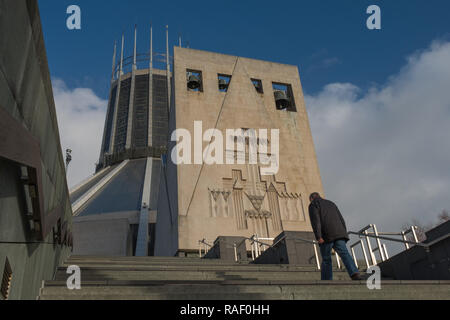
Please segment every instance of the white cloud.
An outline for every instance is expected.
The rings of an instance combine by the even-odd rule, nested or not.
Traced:
[[[95,168],[95,164],[98,160],[102,139],[107,103],[107,101],[100,98],[90,89],[84,88],[69,89],[61,79],[52,79],[57,115],[62,147],[64,151],[68,148],[72,149],[72,161],[69,166],[68,175],[68,181],[69,189],[94,173]]]
[[[435,222],[438,213],[445,208],[450,209],[450,42],[435,42],[426,50],[416,53],[408,58],[406,65],[399,73],[393,76],[380,88],[372,88],[365,93],[355,85],[347,83],[335,83],[325,86],[321,92],[316,95],[306,95],[306,100],[323,180],[326,196],[339,205],[351,229],[357,229],[371,223],[376,223],[383,231],[399,231],[403,225],[415,218],[423,222]]]

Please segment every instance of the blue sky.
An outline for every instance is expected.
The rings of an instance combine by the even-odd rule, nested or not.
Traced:
[[[128,0],[93,1],[39,0],[40,9],[57,110],[62,146],[73,150],[73,158],[68,173],[69,187],[93,173],[95,163],[98,159],[107,103],[114,40],[119,40],[123,31],[126,36],[126,54],[131,55],[134,24],[138,24],[138,51],[147,52],[149,44],[149,23],[153,22],[156,51],[165,51],[165,24],[170,25],[171,45],[176,45],[178,33],[182,34],[184,42],[189,41],[191,48],[297,65],[299,69],[326,197],[336,201],[347,219],[351,229],[355,230],[369,223],[376,223],[384,231],[398,231],[406,224],[436,222],[437,215],[444,209],[450,210],[450,172],[447,167],[450,162],[450,21],[450,1],[438,0],[408,1],[404,0],[374,1],[357,0],[273,1],[154,1]],[[69,31],[66,27],[66,8],[73,4],[80,5],[82,12],[82,31]],[[366,28],[366,8],[373,3],[381,7],[382,30],[371,31]]]
[[[126,35],[126,52],[131,55],[133,26],[137,23],[139,30],[138,37],[139,51],[148,51],[149,23],[153,22],[156,50],[165,51],[164,26],[169,24],[171,35],[171,45],[176,45],[178,33],[194,48],[284,63],[298,65],[305,91],[310,94],[317,93],[325,84],[335,82],[350,82],[364,88],[381,83],[394,73],[405,63],[405,57],[416,50],[427,47],[432,40],[448,37],[450,26],[450,2],[442,0],[412,1],[401,0],[391,1],[362,0],[278,1],[210,1],[181,1],[113,0],[107,1],[67,0],[39,0],[40,8],[51,72],[54,77],[62,78],[69,87],[88,86],[102,97],[107,98],[114,40],[119,40],[123,31]],[[70,31],[65,27],[66,9],[71,4],[80,5],[82,12],[82,31]],[[382,12],[382,31],[371,31],[366,28],[366,8],[372,4],[380,5]]]

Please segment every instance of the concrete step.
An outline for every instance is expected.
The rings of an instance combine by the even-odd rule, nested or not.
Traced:
[[[40,299],[45,300],[64,299],[74,299],[78,300],[91,299],[99,300],[104,299],[131,299],[135,300],[160,299],[191,300],[201,299],[206,300],[215,299],[219,300],[288,299],[449,299],[450,287],[450,282],[445,283],[437,281],[383,281],[381,290],[369,290],[364,281],[308,281],[286,282],[281,281],[269,283],[264,281],[229,281],[218,284],[172,284],[158,285],[153,282],[138,281],[132,282],[123,282],[124,285],[120,285],[116,282],[109,282],[108,286],[99,282],[88,284],[83,284],[81,290],[68,290],[63,282],[53,282],[46,283],[41,293]]]
[[[141,258],[131,257],[106,258],[96,259],[92,259],[86,258],[68,259],[63,266],[66,267],[70,265],[77,265],[81,267],[102,267],[106,266],[110,267],[115,266],[115,267],[132,268],[139,266],[146,266],[150,267],[155,266],[162,266],[175,269],[178,268],[194,268],[198,267],[205,268],[223,268],[229,270],[236,268],[240,269],[246,268],[256,270],[268,269],[273,268],[278,270],[287,268],[290,269],[317,270],[316,264],[302,265],[274,264],[260,264],[238,263],[213,259],[183,258],[170,258],[146,257]],[[365,270],[365,268],[360,268],[361,272]]]
[[[163,270],[143,271],[123,270],[119,271],[109,270],[87,270],[81,269],[81,276],[83,280],[159,280],[212,280],[235,279],[249,279],[272,280],[320,280],[320,273],[315,271],[306,271],[272,272],[262,271],[256,272],[234,271],[171,271]],[[335,280],[349,280],[349,276],[346,272],[340,271],[333,274]],[[63,270],[58,270],[54,280],[64,280],[68,278],[68,274]]]
[[[222,265],[224,266],[206,264],[184,265],[162,264],[113,264],[104,263],[106,264],[88,263],[80,263],[76,264],[82,269],[91,270],[99,269],[118,270],[138,270],[142,271],[149,270],[147,271],[156,270],[182,270],[205,271],[213,271],[217,270],[226,271],[246,271],[250,272],[263,271],[290,272],[288,271],[318,271],[315,266],[295,265]],[[67,269],[71,264],[64,263],[59,269]],[[334,268],[335,272],[341,269]]]
[[[132,300],[134,301],[143,300],[203,300],[201,301],[210,300],[292,300],[293,296],[289,294],[284,295],[280,294],[257,294],[253,293],[241,294],[227,294],[219,293],[215,295],[207,294],[166,294],[151,293],[144,295],[126,295],[120,294],[98,295],[76,295],[72,296],[64,295],[63,296],[57,295],[45,295],[40,297],[39,300],[82,300]]]
[[[147,300],[172,299],[179,300],[231,300],[302,299],[450,299],[450,281],[394,281],[384,278],[381,283],[382,290],[369,290],[365,281],[350,281],[345,270],[334,270],[334,281],[320,281],[320,273],[314,265],[262,265],[231,262],[211,259],[163,257],[72,257],[56,271],[55,280],[45,282],[39,298],[43,300],[67,299],[83,300],[88,299]],[[81,268],[82,290],[68,290],[66,286],[66,270],[69,265],[77,265]]]
[[[92,256],[72,256],[67,259],[67,261],[81,261],[104,262],[146,262],[150,263],[155,262],[160,262],[187,263],[202,263],[225,264],[248,264],[248,261],[243,261],[237,262],[218,259],[212,259],[190,258],[168,257],[136,257],[132,256],[122,257],[118,257],[110,256],[106,257]]]

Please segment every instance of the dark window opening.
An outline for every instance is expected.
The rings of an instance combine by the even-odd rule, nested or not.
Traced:
[[[199,92],[203,92],[202,72],[197,70],[189,70],[188,68],[187,73],[187,89],[190,91]]]
[[[227,92],[228,90],[231,79],[231,76],[227,75],[219,74],[218,77],[218,85],[219,91],[223,92]]]
[[[12,270],[8,259],[7,257],[5,263],[4,267],[2,280],[1,287],[1,294],[4,300],[7,300],[9,295],[11,285],[12,277]]]
[[[294,99],[291,85],[287,84],[277,83],[273,83],[273,87],[276,106],[277,110],[285,110],[287,111],[296,112],[295,102]]]
[[[262,83],[262,81],[258,79],[251,79],[252,82],[254,86],[256,91],[261,94],[263,94],[264,93]]]

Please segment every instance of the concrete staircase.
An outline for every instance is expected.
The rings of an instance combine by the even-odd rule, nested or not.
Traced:
[[[217,300],[316,299],[450,299],[450,281],[404,281],[382,280],[381,290],[368,290],[365,281],[350,281],[346,271],[334,270],[334,281],[320,281],[320,272],[310,265],[262,265],[227,262],[213,259],[157,257],[90,257],[72,256],[56,272],[54,280],[44,282],[38,299],[45,300],[82,300],[86,299],[101,300],[105,299],[124,300],[156,300],[160,299],[191,300]],[[67,277],[66,270],[69,265],[78,265],[81,269],[81,290],[69,290],[66,286]]]

